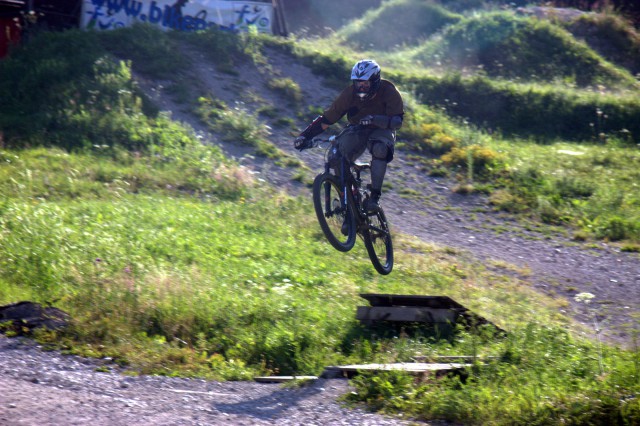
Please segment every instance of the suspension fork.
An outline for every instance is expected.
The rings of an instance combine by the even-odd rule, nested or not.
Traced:
[[[349,192],[347,186],[348,180],[346,176],[346,160],[342,157],[340,168],[341,171],[340,176],[340,190],[339,195],[341,199],[341,204],[345,210],[345,214],[349,214],[348,203],[348,198]],[[331,184],[328,182],[324,182],[325,208],[325,212],[327,213],[332,211],[330,192],[330,188]],[[330,168],[328,164],[324,166],[326,173],[329,173]]]
[[[342,157],[341,160],[341,185],[343,193],[342,195],[343,197],[343,202],[346,209],[348,205],[348,192],[347,183],[348,179],[346,177],[346,158]],[[348,213],[348,208],[347,210],[347,215]]]

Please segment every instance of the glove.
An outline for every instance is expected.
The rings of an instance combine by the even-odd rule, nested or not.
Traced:
[[[294,141],[294,148],[300,151],[302,151],[307,148],[308,148],[308,143],[309,141],[303,136],[298,136]]]
[[[389,125],[389,117],[385,115],[367,115],[360,120],[359,124],[364,126],[368,126],[372,125],[376,127],[386,129]]]

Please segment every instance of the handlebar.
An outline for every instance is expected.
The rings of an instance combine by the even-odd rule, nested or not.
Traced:
[[[301,151],[312,148],[321,147],[327,143],[333,145],[337,136],[333,135],[328,138],[321,138],[317,137],[312,139],[301,141],[301,143],[298,147],[296,143],[295,148]]]
[[[295,148],[301,151],[304,150],[322,146],[327,143],[331,145],[335,144],[335,141],[337,137],[348,131],[352,132],[360,130],[368,126],[360,125],[351,125],[342,129],[338,135],[332,135],[327,138],[323,138],[317,137],[307,140],[303,141],[300,146],[297,146],[297,142]]]

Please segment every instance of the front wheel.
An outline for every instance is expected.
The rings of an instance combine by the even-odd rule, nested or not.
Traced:
[[[339,178],[328,173],[324,173],[317,176],[314,181],[313,188],[313,201],[318,221],[324,234],[331,245],[338,250],[344,252],[351,250],[355,244],[356,238],[356,231],[355,218],[345,203],[344,197],[341,195],[342,189]]]
[[[393,266],[393,249],[391,235],[387,221],[382,208],[379,208],[376,214],[367,216],[367,224],[366,229],[362,232],[365,246],[371,261],[374,267],[380,274],[385,275],[389,274],[392,270]]]

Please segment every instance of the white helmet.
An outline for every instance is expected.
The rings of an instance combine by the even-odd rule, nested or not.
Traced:
[[[371,98],[377,91],[380,85],[381,75],[381,68],[374,60],[365,59],[356,63],[352,69],[351,78],[356,94],[363,100]],[[368,82],[370,84],[361,84],[364,82]]]

